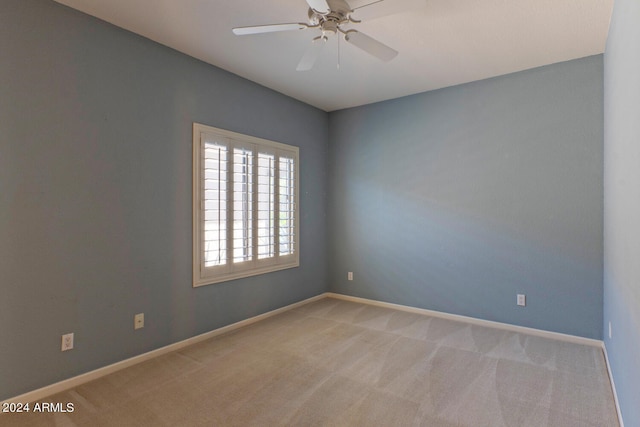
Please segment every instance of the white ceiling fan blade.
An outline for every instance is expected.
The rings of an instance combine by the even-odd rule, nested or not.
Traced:
[[[312,44],[307,50],[301,59],[297,66],[296,71],[307,71],[312,69],[316,61],[323,49],[326,44],[326,39],[322,38],[318,38],[313,40]]]
[[[359,20],[365,21],[404,12],[411,11],[426,6],[426,0],[353,0],[349,3],[353,10],[353,18]]]
[[[275,32],[307,29],[309,25],[302,23],[286,23],[284,24],[275,24],[255,26],[240,27],[236,27],[232,29],[233,33],[236,35],[248,35]]]
[[[374,39],[358,31],[352,30],[345,33],[345,41],[359,48],[385,62],[389,61],[396,57],[398,53],[397,51]]]
[[[330,11],[330,8],[326,0],[306,0],[310,8],[320,13],[326,13]]]

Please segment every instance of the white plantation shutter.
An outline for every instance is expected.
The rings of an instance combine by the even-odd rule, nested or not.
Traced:
[[[296,147],[243,135],[194,123],[194,286],[209,284],[299,266],[298,215],[297,207],[298,193],[298,148]]]
[[[275,175],[276,171],[275,162],[275,155],[264,153],[258,153],[258,208],[257,212],[258,218],[258,259],[267,259],[275,256],[275,220],[276,216],[275,195],[276,191],[275,184]]]
[[[234,148],[233,161],[233,196],[233,263],[240,263],[253,260],[253,213],[254,209],[253,202],[254,189],[253,184],[253,150],[250,148]]]
[[[227,231],[226,227],[227,219],[227,147],[218,143],[205,141],[203,148],[204,153],[203,176],[203,197],[204,231],[203,235],[204,241],[203,253],[205,267],[225,265],[227,260]]]
[[[289,255],[293,253],[295,248],[295,202],[295,167],[293,158],[281,156],[279,160],[279,255]]]

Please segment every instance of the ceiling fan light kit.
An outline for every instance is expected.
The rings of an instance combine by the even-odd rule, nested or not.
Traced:
[[[351,15],[357,9],[361,9],[384,2],[385,0],[375,0],[353,9],[345,0],[306,0],[309,7],[308,14],[308,23],[287,23],[240,27],[233,28],[233,33],[237,35],[250,35],[281,31],[287,31],[313,29],[321,30],[321,35],[313,38],[312,43],[307,50],[298,64],[296,71],[306,71],[311,70],[331,34],[342,35],[345,41],[373,56],[384,62],[390,61],[398,55],[397,51],[369,36],[354,29],[344,28],[349,24],[357,24],[362,21],[354,19]],[[399,6],[404,2],[396,0]]]

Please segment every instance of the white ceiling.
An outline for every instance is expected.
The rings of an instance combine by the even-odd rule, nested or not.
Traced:
[[[340,45],[340,68],[337,69],[337,41],[332,37],[312,71],[296,72],[297,64],[318,30],[291,31],[247,36],[234,36],[232,27],[274,23],[307,22],[308,4],[302,0],[55,0],[62,3],[317,107],[329,111],[375,102],[509,73],[604,52],[613,4],[613,0],[424,0],[422,5],[409,11],[364,22],[352,26],[401,52],[393,61],[385,63],[342,41]],[[383,0],[388,4],[398,0]]]

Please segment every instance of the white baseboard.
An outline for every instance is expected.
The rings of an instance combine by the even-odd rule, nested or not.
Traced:
[[[611,374],[605,347],[602,341],[565,334],[480,319],[431,310],[368,299],[340,294],[327,292],[293,304],[216,329],[130,358],[23,394],[6,400],[0,403],[11,402],[20,402],[24,403],[37,401],[134,365],[177,350],[254,323],[314,301],[329,297],[342,300],[356,302],[452,320],[464,322],[558,340],[603,348],[611,382],[621,427],[624,427],[621,416],[614,384]]]
[[[603,346],[602,346],[606,364],[609,377],[612,389],[615,404],[619,423],[620,427],[624,427],[624,422],[622,416],[614,380],[612,372],[610,365],[606,346],[603,341]]]
[[[23,403],[34,402],[83,384],[126,368],[151,359],[180,349],[251,324],[311,302],[325,298],[326,294],[322,294],[252,317],[190,338],[189,338],[124,360],[41,388],[26,393],[0,402],[0,405],[6,402]]]
[[[402,305],[346,295],[328,292],[322,295],[333,298],[399,310],[419,314],[442,318],[450,320],[465,322],[482,326],[505,330],[573,343],[586,345],[603,348],[603,341],[592,339],[566,334],[509,324],[481,319],[420,308]]]

